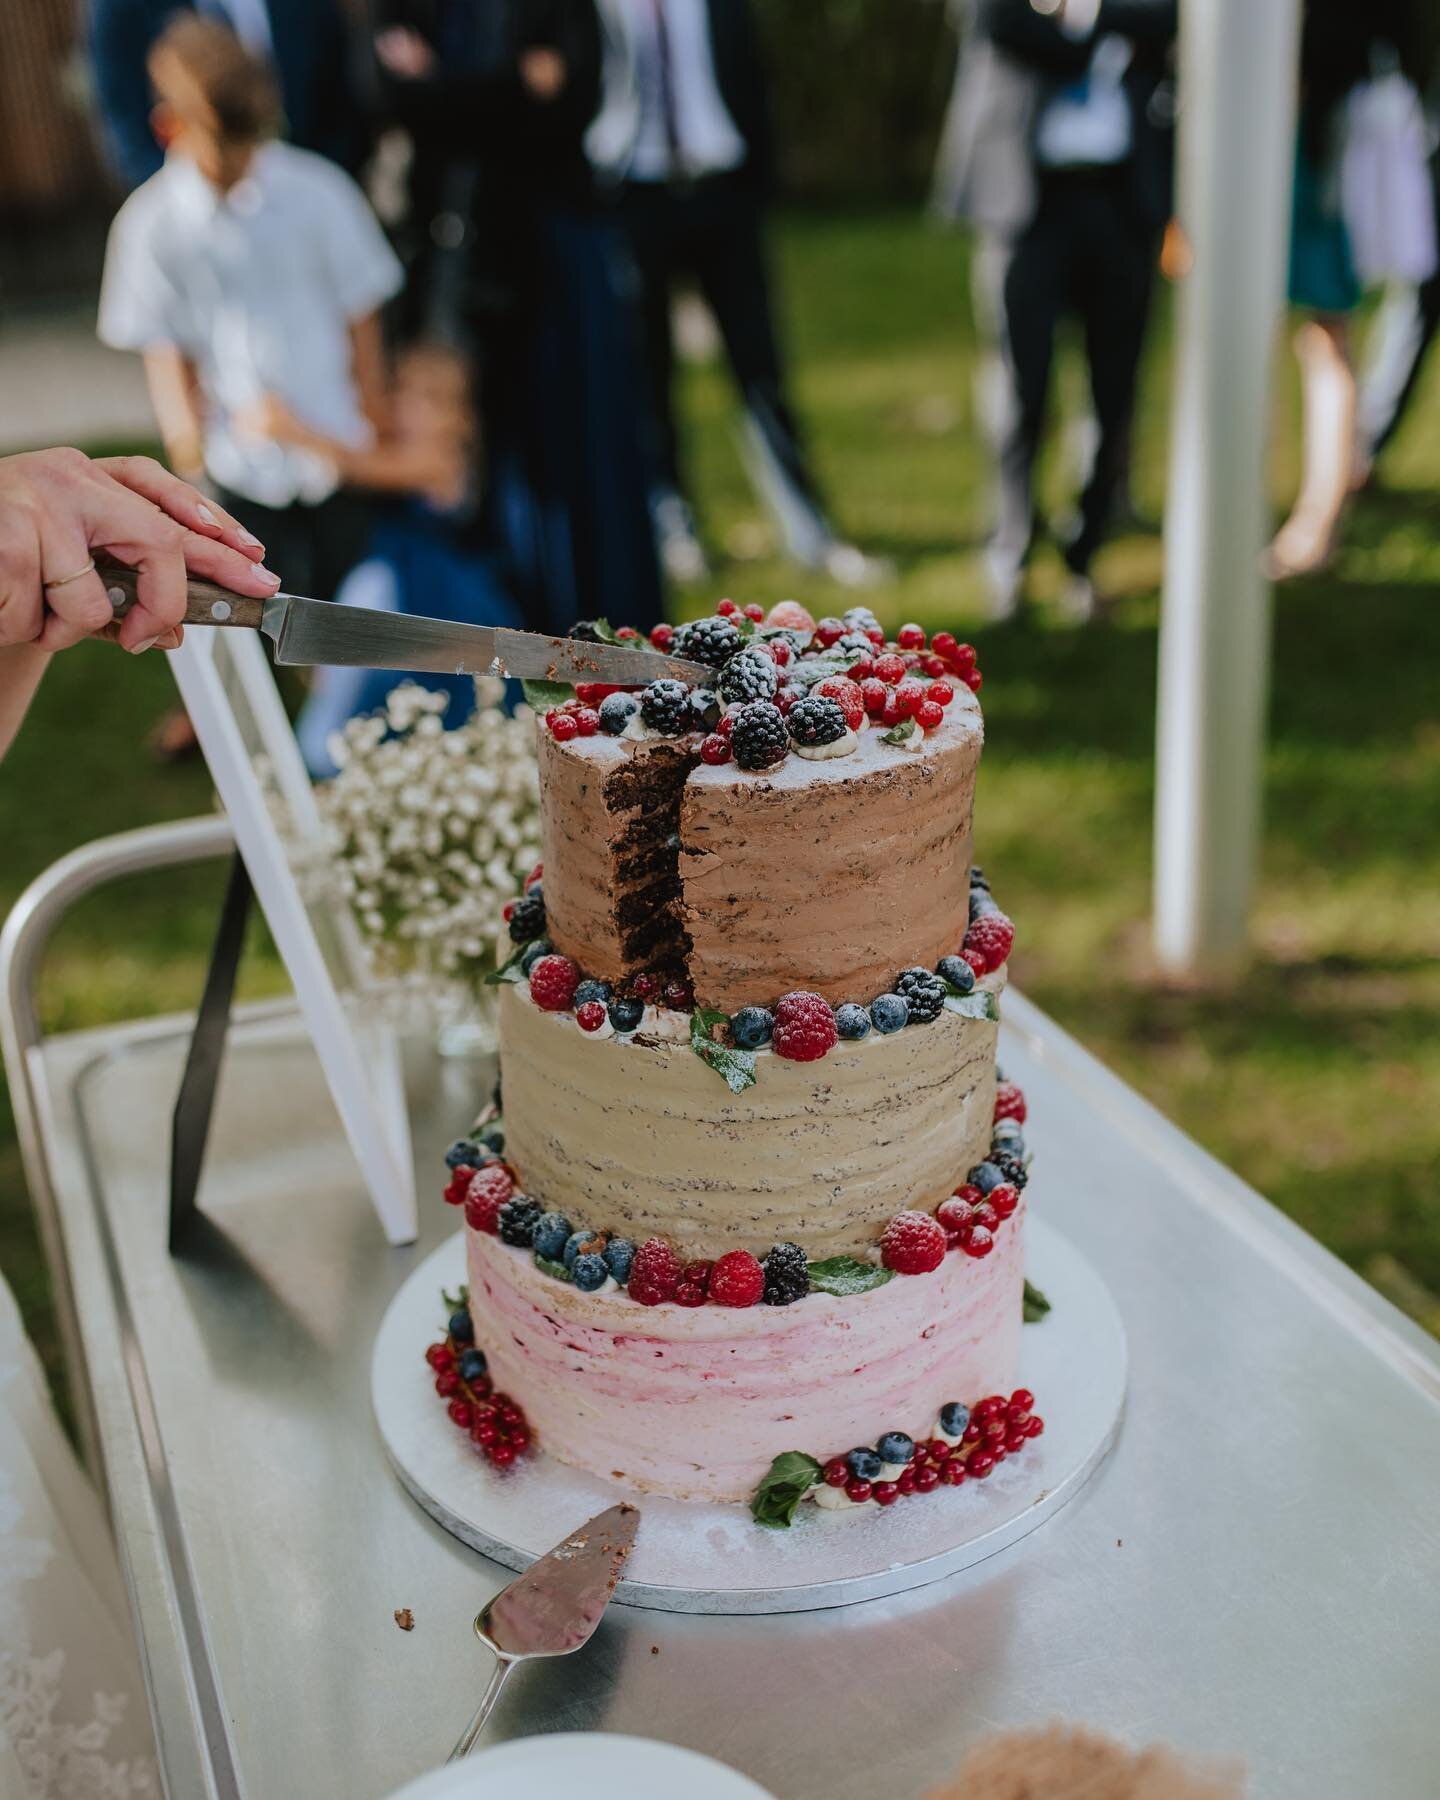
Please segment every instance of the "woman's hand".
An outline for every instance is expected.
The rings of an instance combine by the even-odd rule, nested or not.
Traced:
[[[404,27],[393,27],[376,34],[375,47],[378,59],[387,72],[403,79],[416,80],[425,78],[432,74],[436,65],[436,55],[432,47],[419,33]]]
[[[0,648],[30,644],[44,653],[63,649],[90,635],[111,636],[130,652],[179,644],[186,603],[186,574],[207,577],[238,593],[265,598],[276,591],[280,579],[262,566],[263,545],[221,508],[147,456],[91,460],[75,449],[57,449],[0,458]],[[105,550],[139,572],[138,603],[117,628],[103,581],[93,568],[93,554]]]

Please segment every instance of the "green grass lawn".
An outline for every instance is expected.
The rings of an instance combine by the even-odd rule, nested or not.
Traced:
[[[1043,551],[1033,573],[1034,606],[1015,624],[983,625],[976,553],[987,515],[987,472],[971,416],[975,350],[966,297],[964,244],[906,216],[792,218],[778,242],[796,390],[839,521],[860,543],[895,558],[897,575],[872,601],[888,624],[963,625],[980,648],[989,739],[977,807],[977,850],[1020,928],[1014,971],[1029,994],[1180,1124],[1434,1331],[1440,1324],[1440,684],[1436,675],[1440,570],[1440,358],[1384,468],[1384,489],[1356,505],[1350,540],[1333,573],[1277,595],[1273,691],[1253,966],[1232,991],[1174,991],[1154,982],[1148,952],[1153,723],[1160,542],[1130,534],[1107,548],[1097,571],[1117,603],[1103,624],[1075,633],[1051,615],[1059,559]],[[164,663],[85,648],[62,658],[0,778],[0,910],[54,856],[100,833],[208,807],[204,770],[155,768],[141,740],[172,692]],[[76,916],[53,948],[44,998],[50,1026],[76,1026],[194,1004],[221,876],[207,871],[116,889]],[[712,583],[680,604],[688,612],[728,591],[741,601],[797,595],[818,613],[844,606],[841,593],[770,558],[770,530],[743,478],[730,395],[720,371],[700,367],[687,376],[693,480],[708,535],[725,559]],[[9,1119],[0,1115],[0,1259],[47,1352],[53,1343]],[[1160,516],[1165,462],[1168,325],[1163,301],[1150,348],[1136,442],[1135,490],[1142,514]],[[1294,400],[1288,380],[1278,385],[1275,495],[1294,486]],[[252,993],[281,979],[262,944],[246,970]],[[1043,484],[1053,511],[1066,500],[1064,456],[1052,455]],[[1073,410],[1079,371],[1062,368],[1058,395]]]

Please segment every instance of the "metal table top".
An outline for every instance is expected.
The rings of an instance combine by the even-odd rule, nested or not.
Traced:
[[[696,1618],[616,1608],[585,1655],[525,1672],[506,1691],[493,1736],[597,1728],[663,1737],[727,1760],[786,1800],[918,1795],[953,1769],[967,1740],[995,1726],[1067,1716],[1125,1736],[1243,1757],[1254,1795],[1433,1797],[1439,1786],[1440,1358],[1435,1344],[1012,993],[1007,997],[1001,1061],[1031,1101],[1035,1205],[1083,1248],[1109,1282],[1129,1334],[1132,1386],[1119,1446],[1079,1499],[1021,1543],[937,1587],[837,1611],[767,1618]],[[272,1800],[379,1797],[445,1756],[488,1670],[469,1619],[507,1576],[430,1523],[387,1468],[369,1412],[369,1344],[390,1296],[455,1219],[437,1198],[423,1204],[420,1243],[388,1248],[360,1186],[312,1054],[283,1008],[237,1026],[202,1195],[209,1222],[201,1251],[177,1263],[163,1251],[167,1117],[184,1043],[171,1022],[50,1040],[44,1055],[54,1187],[94,1384],[111,1502],[137,1608],[169,1793]],[[474,1067],[430,1068],[414,1123],[424,1193],[435,1190],[439,1154],[484,1086]],[[396,1629],[397,1607],[413,1609],[414,1631]]]

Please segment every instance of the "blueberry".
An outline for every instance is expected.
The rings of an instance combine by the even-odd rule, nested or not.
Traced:
[[[628,1281],[631,1266],[635,1252],[635,1247],[631,1241],[623,1238],[614,1238],[609,1241],[604,1252],[604,1259],[611,1275],[621,1285],[625,1285]]]
[[[969,899],[969,919],[973,921],[983,916],[1000,913],[1000,909],[993,899],[988,889],[983,887],[971,888]]]
[[[480,1141],[489,1150],[498,1156],[504,1153],[504,1133],[499,1127],[492,1127],[483,1134]]]
[[[990,885],[982,869],[978,864],[971,867],[969,884],[972,889],[979,887],[988,891]]]
[[[906,1433],[894,1431],[886,1434],[879,1439],[876,1447],[877,1453],[884,1463],[894,1465],[908,1464],[912,1459],[915,1448],[914,1440]]]
[[[472,1140],[466,1139],[457,1139],[445,1153],[445,1165],[453,1170],[461,1166],[475,1167],[479,1161],[480,1151],[479,1145]]]
[[[448,1328],[450,1336],[458,1343],[469,1343],[473,1341],[474,1335],[473,1323],[467,1309],[461,1308],[450,1316]]]
[[[561,1259],[572,1233],[571,1223],[562,1213],[552,1211],[544,1214],[536,1223],[533,1243],[536,1253],[550,1260]]]
[[[1006,1178],[1004,1172],[990,1161],[982,1161],[970,1170],[966,1178],[967,1183],[979,1188],[982,1194],[987,1194],[994,1188],[1002,1184]]]
[[[463,1381],[474,1382],[484,1377],[487,1372],[487,1360],[483,1352],[472,1348],[463,1352],[459,1359],[458,1368]]]
[[[841,1039],[854,1040],[862,1039],[868,1034],[871,1024],[870,1018],[864,1007],[854,1003],[844,1003],[835,1010],[835,1021],[838,1034]]]
[[[575,1229],[565,1242],[559,1255],[567,1268],[572,1270],[582,1246],[591,1243],[597,1234],[588,1227],[582,1226]]]
[[[872,1482],[880,1478],[883,1465],[882,1459],[873,1448],[866,1447],[857,1447],[849,1452],[845,1459],[852,1475],[855,1479]]]
[[[522,953],[520,965],[523,973],[528,975],[536,962],[543,956],[552,953],[552,947],[548,940],[543,938],[533,941]]]
[[[1003,1119],[995,1123],[992,1134],[992,1151],[1001,1150],[1014,1155],[1021,1156],[1025,1155],[1025,1142],[1022,1129],[1016,1121],[1009,1119]]]
[[[601,729],[609,735],[618,735],[623,732],[630,719],[639,709],[639,702],[636,696],[626,693],[615,693],[605,697],[599,708],[599,718]]]
[[[608,1277],[609,1271],[604,1257],[597,1253],[586,1253],[576,1257],[571,1273],[574,1285],[582,1291],[594,1291],[602,1286]]]
[[[909,1005],[905,997],[892,993],[879,995],[872,1003],[869,1010],[871,1019],[877,1030],[884,1034],[893,1033],[903,1028],[909,1021]]]
[[[608,1006],[613,994],[610,984],[596,979],[584,979],[577,985],[572,1006],[577,1009],[582,1005],[594,1001]]]
[[[957,1438],[962,1436],[969,1423],[969,1409],[962,1403],[957,1401],[948,1403],[942,1407],[939,1416],[940,1429],[948,1437]]]
[[[608,1015],[611,1026],[617,1033],[629,1033],[634,1031],[642,1020],[644,1008],[643,1004],[639,999],[630,997],[615,997],[608,1002]]]
[[[773,1014],[767,1009],[757,1006],[746,1006],[735,1013],[730,1022],[730,1029],[734,1044],[745,1049],[760,1049],[770,1042],[774,1024]]]
[[[944,980],[961,994],[967,994],[973,990],[975,983],[975,976],[971,965],[958,955],[951,955],[942,958],[937,967],[937,971]]]

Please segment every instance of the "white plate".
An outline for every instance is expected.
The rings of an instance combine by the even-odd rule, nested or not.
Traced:
[[[686,1800],[774,1800],[767,1791],[734,1770],[698,1753],[647,1739],[609,1733],[566,1733],[512,1740],[426,1775],[391,1796],[391,1800],[513,1800],[522,1792],[526,1800],[671,1800],[682,1793]]]
[[[372,1400],[385,1450],[406,1488],[435,1520],[469,1545],[512,1569],[523,1569],[586,1519],[623,1498],[640,1499],[643,1524],[615,1597],[620,1603],[681,1612],[752,1614],[805,1610],[892,1595],[932,1582],[994,1554],[1033,1530],[1077,1494],[1115,1440],[1123,1407],[1126,1376],[1125,1334],[1108,1289],[1069,1240],[1033,1217],[1027,1221],[1026,1270],[1054,1304],[1049,1316],[1022,1332],[1019,1381],[1035,1393],[1046,1431],[985,1481],[914,1497],[888,1510],[864,1508],[851,1515],[805,1506],[788,1532],[758,1528],[745,1507],[642,1496],[538,1454],[497,1478],[437,1402],[424,1353],[444,1319],[439,1294],[466,1281],[463,1232],[456,1232],[411,1273],[385,1312],[372,1355]]]

